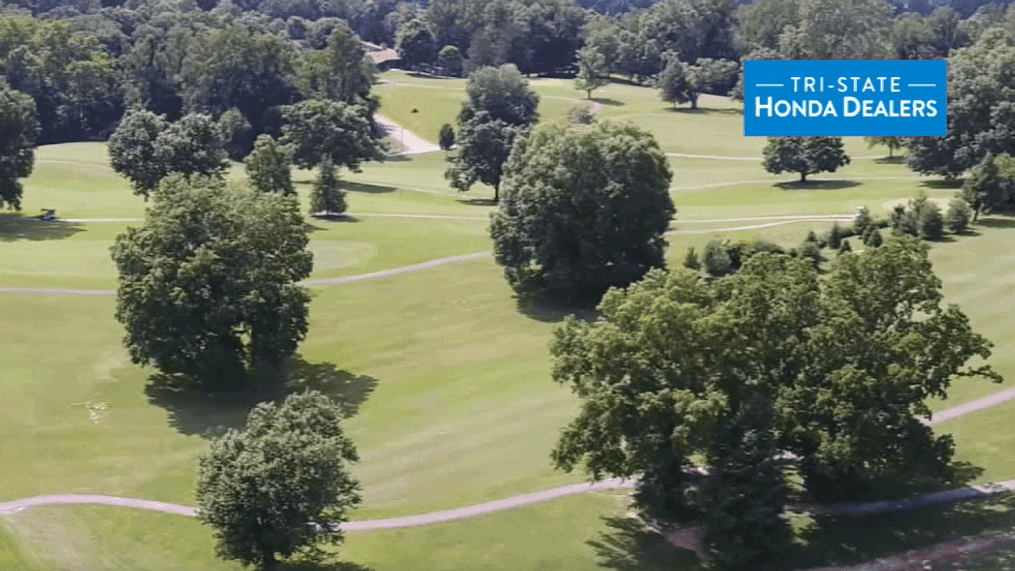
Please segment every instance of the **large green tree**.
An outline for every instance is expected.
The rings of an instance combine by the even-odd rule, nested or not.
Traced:
[[[291,161],[289,149],[279,145],[275,139],[268,135],[260,135],[256,141],[253,149],[244,162],[249,183],[253,188],[263,192],[275,192],[285,195],[294,195],[295,191],[291,176]]]
[[[444,177],[449,181],[452,188],[463,192],[469,190],[477,181],[494,188],[494,202],[499,201],[503,168],[516,141],[527,133],[527,128],[509,124],[500,120],[490,120],[489,113],[482,111],[471,119],[462,124],[455,138],[457,152],[447,158],[450,163]]]
[[[496,262],[503,266],[509,283],[519,293],[544,293],[583,302],[596,301],[610,286],[624,286],[641,278],[649,269],[664,266],[665,233],[675,212],[668,190],[672,175],[665,157],[652,135],[632,125],[605,122],[584,126],[573,126],[560,122],[539,127],[526,138],[519,141],[505,166],[504,196],[492,219],[491,228]]]
[[[190,177],[173,174],[159,185],[144,223],[117,237],[111,253],[120,275],[115,318],[127,329],[124,341],[134,363],[155,366],[165,373],[186,375],[202,382],[207,390],[243,389],[246,369],[279,367],[294,351],[307,332],[309,293],[296,283],[310,275],[313,255],[306,249],[309,241],[295,198],[229,187],[218,177]]]
[[[514,65],[507,64],[499,67],[484,67],[470,74],[466,87],[467,99],[459,116],[459,123],[463,124],[481,111],[489,112],[490,120],[499,120],[512,125],[530,126],[538,119],[539,96],[530,88],[527,80],[522,76]]]
[[[340,187],[340,183],[334,166],[328,159],[320,165],[318,178],[314,182],[310,198],[310,213],[330,216],[344,213],[347,207],[344,190]]]
[[[343,166],[357,173],[362,162],[372,160],[383,161],[385,148],[382,140],[374,136],[367,111],[364,107],[351,105],[336,101],[320,99],[304,100],[285,109],[281,143],[293,149],[293,163],[304,168],[311,168],[321,164],[327,159],[337,166]]]
[[[297,85],[301,94],[306,98],[327,99],[353,105],[364,104],[374,113],[378,105],[377,99],[369,93],[375,79],[371,65],[361,41],[344,22],[338,22],[328,37],[326,48],[304,52],[297,69]]]
[[[835,172],[838,168],[850,164],[850,158],[844,153],[842,139],[838,137],[769,137],[768,142],[763,150],[765,170],[771,173],[794,172],[800,174],[800,181],[805,182],[808,175],[823,172]]]
[[[108,151],[113,169],[131,181],[134,193],[147,198],[169,173],[180,173],[187,176],[196,175],[222,176],[228,166],[226,145],[220,124],[208,115],[190,114],[171,124],[162,117],[148,111],[135,109],[126,114],[109,140]]]
[[[579,51],[577,55],[578,71],[575,82],[575,88],[587,92],[587,98],[591,100],[591,93],[595,90],[609,84],[609,71],[607,67],[605,57],[593,47],[586,47]]]
[[[457,77],[460,76],[463,70],[463,59],[460,50],[454,46],[444,46],[440,51],[438,55],[438,64],[442,69],[443,73],[449,75]]]
[[[916,137],[908,139],[908,167],[917,172],[955,178],[981,162],[988,154],[1015,153],[1015,132],[1009,127],[1015,120],[1015,40],[1002,30],[990,30],[973,46],[956,50],[949,60],[947,71],[947,135],[942,137]],[[938,108],[938,113],[945,113],[944,109]]]
[[[396,47],[399,56],[406,65],[413,66],[424,64],[432,64],[437,58],[437,51],[438,47],[432,33],[424,20],[420,18],[415,18],[403,24],[398,31]]]
[[[989,153],[980,163],[972,169],[970,175],[964,182],[962,192],[963,197],[973,209],[973,221],[975,222],[982,211],[986,212],[1007,210],[1015,206],[1015,158],[1007,154],[995,155]]]
[[[248,26],[233,24],[217,29],[210,29],[197,34],[188,47],[186,56],[182,62],[177,88],[183,102],[185,111],[218,114],[232,108],[238,108],[258,132],[262,132],[264,114],[269,108],[290,103],[295,95],[294,78],[297,53],[291,42],[265,30],[258,30]]]
[[[197,518],[214,529],[217,553],[224,558],[270,570],[276,567],[278,558],[301,554],[317,558],[323,556],[320,545],[337,545],[344,539],[339,524],[347,520],[347,511],[361,503],[359,484],[350,473],[349,464],[359,460],[355,446],[341,428],[342,411],[338,405],[318,392],[309,391],[287,397],[283,403],[261,403],[252,410],[242,431],[234,429],[213,441],[210,450],[201,457],[196,495],[200,510]]]
[[[447,158],[450,163],[444,177],[451,182],[452,187],[460,191],[467,191],[478,181],[493,187],[495,191],[495,201],[499,200],[499,192],[504,163],[507,159],[515,142],[526,135],[531,126],[538,118],[539,97],[529,86],[527,81],[512,64],[499,67],[487,67],[471,73],[467,85],[467,98],[458,117],[459,129],[456,139],[459,151]]]
[[[692,108],[696,108],[698,94],[690,80],[687,66],[676,58],[676,54],[667,54],[667,62],[665,67],[656,79],[656,87],[660,89],[662,100],[672,104],[675,109],[677,105],[691,101]]]
[[[882,0],[799,0],[799,22],[798,26],[787,26],[780,37],[780,50],[787,59],[850,59],[863,60],[888,58],[890,54],[889,34],[892,21],[891,8]]]
[[[654,271],[629,289],[609,291],[599,306],[600,317],[591,323],[569,318],[555,330],[552,346],[554,380],[570,386],[583,402],[577,417],[565,428],[551,458],[566,471],[582,465],[596,480],[608,476],[640,478],[635,504],[655,518],[702,523],[706,546],[729,569],[752,569],[777,553],[785,534],[786,475],[799,473],[805,497],[817,501],[883,499],[948,484],[956,476],[949,465],[955,448],[949,436],[937,436],[919,417],[928,417],[927,397],[944,398],[953,379],[978,376],[1001,380],[989,367],[966,367],[972,357],[989,358],[991,343],[971,330],[967,317],[954,305],[944,306],[940,280],[933,274],[926,247],[914,238],[895,238],[879,248],[836,258],[828,275],[820,278],[808,260],[770,253],[752,255],[735,275],[708,281],[688,270]]]
[[[869,137],[863,137],[868,146],[869,149],[879,145],[883,145],[889,149],[889,158],[893,156],[895,150],[903,148],[904,144],[904,138],[896,136],[873,136]]]
[[[23,188],[19,179],[29,176],[33,170],[35,153],[35,144],[39,129],[34,101],[28,95],[10,88],[0,79],[0,207],[7,206],[20,211]]]

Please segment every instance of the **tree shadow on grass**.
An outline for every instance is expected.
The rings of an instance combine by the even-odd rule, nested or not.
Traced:
[[[286,388],[287,393],[301,392],[305,390],[316,390],[329,397],[339,404],[345,418],[349,418],[357,414],[361,405],[368,399],[378,384],[378,379],[365,375],[357,375],[345,370],[340,370],[334,364],[326,362],[313,364],[306,361],[300,356],[295,356],[288,365]]]
[[[274,571],[374,571],[372,568],[352,562],[330,562],[300,561],[290,561],[279,564]]]
[[[987,228],[1015,228],[1015,218],[1010,215],[991,214],[991,215],[985,217],[981,215],[975,224]]]
[[[329,397],[338,404],[345,418],[354,416],[376,387],[378,380],[367,375],[356,375],[348,371],[339,369],[332,362],[310,363],[299,356],[294,356],[281,373],[251,375],[251,385],[259,388],[237,393],[207,393],[196,380],[179,375],[171,375],[159,372],[151,375],[144,391],[150,403],[167,410],[169,424],[182,434],[214,438],[232,428],[241,430],[251,409],[260,402],[279,401],[287,395],[308,390],[316,390]]]
[[[36,217],[25,217],[20,214],[4,213],[0,215],[0,242],[12,242],[20,240],[38,241],[67,238],[85,230],[81,224],[64,221],[43,221]]]
[[[585,541],[587,545],[593,548],[600,566],[617,571],[690,571],[704,568],[698,556],[691,550],[678,548],[669,543],[663,536],[647,527],[641,522],[632,518],[618,517],[602,517],[609,530],[601,532],[598,539]]]
[[[496,206],[498,203],[491,198],[459,198],[455,200],[459,203],[476,206]]]
[[[792,181],[776,183],[773,185],[784,190],[838,190],[860,186],[860,182],[849,180],[818,180],[798,181]]]
[[[715,108],[699,107],[695,108],[685,107],[668,107],[664,109],[671,113],[702,115],[739,115],[743,113],[742,109],[732,108]]]
[[[893,156],[891,157],[882,157],[873,160],[877,164],[903,164],[907,161],[905,156]]]
[[[594,308],[596,304],[588,303],[569,303],[544,296],[532,295],[519,295],[515,295],[516,306],[519,313],[534,320],[546,323],[557,323],[562,322],[566,316],[573,316],[581,320],[588,321],[595,319],[598,314]]]
[[[872,516],[816,518],[799,533],[805,544],[795,557],[787,561],[786,569],[803,569],[816,566],[839,565],[856,565],[886,558],[905,560],[908,551],[928,552],[943,551],[939,544],[1015,529],[1015,497],[1005,496],[959,503],[953,505]],[[871,568],[924,569],[918,564],[925,558],[921,555],[912,557],[917,563],[916,567],[907,566],[898,561],[893,565],[883,565]]]
[[[250,411],[263,397],[259,395],[245,393],[227,394],[207,394],[202,391],[199,382],[188,377],[158,372],[150,376],[144,390],[150,404],[163,408],[168,412],[168,424],[184,435],[196,435],[208,438],[217,437],[229,430],[242,428]]]
[[[372,184],[360,183],[345,181],[341,181],[341,188],[346,191],[351,192],[375,194],[379,194],[396,192],[399,190],[397,187],[391,186]]]
[[[604,98],[594,97],[589,100],[604,106],[624,106],[627,104],[621,101],[610,98]]]
[[[945,179],[935,179],[931,180],[925,180],[920,182],[920,186],[928,189],[957,190],[963,186],[963,179],[955,179],[951,180]]]

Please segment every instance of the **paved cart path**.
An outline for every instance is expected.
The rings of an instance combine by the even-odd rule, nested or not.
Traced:
[[[394,518],[348,522],[341,525],[343,530],[358,531],[412,527],[469,518],[582,493],[633,487],[633,480],[609,479],[593,484],[585,483],[568,485],[460,508]],[[878,514],[911,509],[978,498],[1015,491],[1015,479],[1008,481],[926,494],[898,501],[842,503],[801,509],[812,514],[847,516]],[[11,514],[36,506],[68,504],[96,504],[136,508],[188,516],[197,515],[194,507],[141,499],[99,495],[58,494],[25,498],[0,504],[0,514]],[[937,413],[926,423],[933,425],[1015,399],[1015,389],[1009,389]]]

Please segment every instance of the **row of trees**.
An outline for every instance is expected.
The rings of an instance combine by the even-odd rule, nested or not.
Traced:
[[[369,94],[374,72],[359,38],[342,19],[320,20],[297,41],[265,15],[247,13],[227,3],[209,12],[186,10],[175,4],[162,13],[147,5],[109,8],[59,19],[38,19],[23,11],[0,11],[0,73],[11,87],[28,94],[35,100],[40,124],[39,143],[107,138],[126,108],[141,107],[174,120],[188,113],[231,114],[234,125],[233,159],[246,155],[258,133],[270,132],[277,125],[277,107],[308,98],[326,98],[376,109],[377,100]]]

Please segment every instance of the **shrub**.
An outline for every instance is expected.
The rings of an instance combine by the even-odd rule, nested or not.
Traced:
[[[883,239],[879,230],[876,227],[868,236],[864,241],[864,245],[868,247],[876,248],[882,245]]]
[[[591,124],[595,119],[594,115],[590,107],[584,106],[573,107],[569,112],[569,121],[574,124]]]
[[[869,209],[865,206],[861,206],[858,211],[853,223],[853,234],[863,236],[867,229],[874,225],[874,221],[871,216]]]
[[[811,258],[813,262],[814,267],[817,268],[822,260],[823,259],[820,248],[817,243],[810,241],[806,241],[799,247],[799,252],[801,257]]]
[[[726,275],[732,271],[732,263],[725,246],[717,240],[713,240],[707,243],[702,254],[702,261],[705,271],[710,275],[716,277]]]
[[[697,271],[701,269],[701,264],[699,260],[698,255],[693,246],[688,248],[683,264],[683,266],[689,269]]]
[[[837,249],[841,246],[842,240],[842,232],[837,221],[835,222],[829,232],[827,240],[827,246],[833,249]]]
[[[970,222],[972,215],[972,210],[969,204],[961,195],[957,194],[950,202],[944,218],[944,222],[949,231],[955,234],[961,234],[966,231]]]
[[[852,248],[848,239],[842,241],[837,254],[841,255],[852,252]]]
[[[944,220],[940,209],[936,203],[929,202],[922,205],[917,215],[916,220],[920,237],[926,240],[939,240],[943,237],[944,229]]]
[[[901,234],[908,234],[914,236],[918,236],[918,231],[914,209],[907,210],[905,206],[899,205],[894,208],[891,217],[890,225],[894,233]]]

